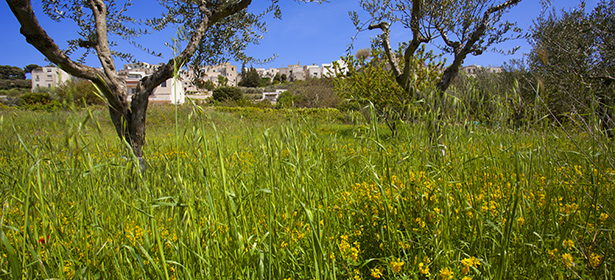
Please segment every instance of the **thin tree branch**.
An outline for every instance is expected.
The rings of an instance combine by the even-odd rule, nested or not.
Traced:
[[[54,41],[40,25],[32,7],[30,0],[7,0],[6,2],[21,25],[20,32],[25,38],[27,42],[33,46],[46,57],[50,61],[69,74],[73,76],[89,80],[98,85],[109,102],[111,107],[116,108],[121,108],[121,101],[112,93],[114,84],[102,71],[76,62],[70,59],[59,47]]]
[[[378,29],[382,29],[382,42],[385,54],[396,78],[401,76],[401,72],[393,51],[390,44],[390,31],[388,22],[379,22],[381,23],[369,25],[368,30]]]

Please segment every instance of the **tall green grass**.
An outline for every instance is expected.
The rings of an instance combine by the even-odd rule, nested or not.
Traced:
[[[518,131],[473,125],[448,125],[442,141],[447,156],[434,156],[426,129],[421,123],[403,125],[396,138],[391,138],[387,129],[375,123],[343,122],[339,112],[329,111],[300,112],[247,109],[218,110],[190,105],[180,107],[154,106],[148,110],[148,132],[145,153],[148,166],[146,173],[139,173],[114,132],[104,109],[51,113],[10,110],[0,112],[0,169],[2,204],[0,240],[0,278],[11,279],[368,279],[514,279],[613,278],[614,172],[608,162],[612,154],[594,152],[593,138],[580,132],[567,135],[556,127]]]

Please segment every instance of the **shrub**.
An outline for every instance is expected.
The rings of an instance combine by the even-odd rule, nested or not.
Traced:
[[[214,88],[212,96],[214,100],[220,102],[229,101],[233,101],[237,102],[243,99],[243,94],[239,88],[235,87],[219,87],[215,89]]]
[[[52,102],[51,101],[52,99],[50,94],[49,93],[41,92],[31,92],[33,93],[28,93],[21,96],[21,100],[23,105],[45,105]]]
[[[25,94],[20,97],[21,101],[21,107],[25,109],[36,111],[54,111],[62,109],[62,106],[58,100],[52,98],[51,94],[43,92],[35,92],[33,93],[29,93]]]
[[[303,81],[296,81],[287,91],[294,96],[293,101],[294,107],[309,108],[332,108],[337,106],[341,100],[335,92],[333,84],[330,79],[324,79],[313,78]]]
[[[96,94],[96,89],[92,83],[88,81],[82,80],[77,81],[73,81],[65,83],[56,88],[56,94],[64,101],[78,105],[101,105],[105,104],[105,100]]]

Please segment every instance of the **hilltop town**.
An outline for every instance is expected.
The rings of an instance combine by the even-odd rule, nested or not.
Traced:
[[[197,85],[196,81],[203,83],[210,82],[215,86],[239,86],[242,78],[238,66],[227,62],[222,64],[213,66],[205,66],[200,68],[200,73],[196,73],[192,70],[182,69],[177,78],[172,78],[158,86],[150,96],[150,103],[164,103],[183,104],[187,95],[196,98],[205,98],[211,96],[211,91]],[[346,69],[345,62],[341,59],[335,62],[318,65],[302,65],[298,63],[279,68],[254,68],[258,74],[260,78],[269,78],[271,82],[276,79],[291,82],[315,78],[331,77],[336,75],[333,65],[338,64],[340,73],[344,73]],[[46,66],[32,70],[32,92],[40,88],[54,88],[67,81],[75,78],[55,66]],[[128,95],[134,94],[138,83],[141,79],[154,73],[162,64],[151,64],[144,62],[124,64],[124,67],[118,71],[119,76],[126,81]],[[473,77],[478,71],[486,71],[494,73],[502,73],[502,67],[485,67],[478,65],[472,65],[461,68],[461,72]],[[281,91],[272,92],[263,92],[263,98],[275,102]]]
[[[211,96],[211,91],[198,86],[195,81],[202,83],[209,81],[216,86],[238,86],[241,81],[240,69],[235,65],[227,62],[222,64],[213,66],[205,66],[200,68],[200,73],[196,73],[192,70],[182,69],[177,78],[171,78],[157,87],[150,97],[150,102],[157,103],[185,103],[185,95],[194,95],[204,97]],[[301,80],[334,76],[333,63],[319,65],[313,64],[304,66],[299,63],[280,68],[254,68],[261,78],[268,78],[272,81],[278,76],[283,80],[291,82]],[[54,66],[39,67],[32,71],[32,92],[40,88],[54,88],[67,81],[75,78],[69,74]],[[152,73],[163,64],[151,64],[144,62],[124,64],[124,67],[117,72],[126,82],[127,90],[129,95],[135,94],[138,81]],[[343,60],[337,60],[340,70],[344,71]]]

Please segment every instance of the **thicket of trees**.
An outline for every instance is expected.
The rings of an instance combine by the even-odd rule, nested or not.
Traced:
[[[601,0],[595,9],[588,11],[582,2],[578,8],[567,11],[553,11],[537,19],[531,31],[531,41],[533,49],[529,56],[527,69],[520,69],[520,71],[527,71],[541,86],[533,98],[532,94],[525,93],[527,102],[526,106],[536,102],[534,98],[540,98],[537,102],[544,103],[549,110],[549,117],[565,120],[569,117],[582,119],[590,123],[597,122],[611,138],[615,124],[613,120],[614,115],[615,49],[615,0]]]
[[[26,70],[20,68],[16,66],[0,65],[0,90],[6,91],[3,95],[10,95],[12,94],[8,91],[12,89],[17,89],[19,93],[19,89],[31,89],[31,81],[26,79]]]
[[[253,87],[251,88],[259,87],[261,84],[261,78],[255,68],[251,67],[247,70],[244,65],[242,68],[241,76],[241,80],[238,85],[240,86],[247,87]]]

